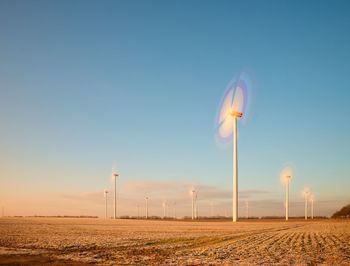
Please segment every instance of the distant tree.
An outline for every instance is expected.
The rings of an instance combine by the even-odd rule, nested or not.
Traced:
[[[343,218],[350,217],[350,204],[347,205],[343,207],[338,211],[333,214],[332,217],[333,218]]]

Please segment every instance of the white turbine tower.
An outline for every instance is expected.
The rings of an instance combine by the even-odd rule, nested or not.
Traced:
[[[245,73],[241,73],[239,77],[229,84],[227,91],[221,103],[217,118],[218,129],[218,133],[221,139],[225,140],[229,140],[232,134],[233,142],[233,166],[232,170],[233,174],[233,195],[232,193],[233,200],[233,204],[232,208],[233,212],[233,222],[236,222],[238,218],[238,164],[237,131],[237,119],[242,118],[246,105],[245,103],[247,99],[247,89],[249,81]]]
[[[246,208],[246,219],[249,219],[249,202],[247,201],[245,202]]]
[[[232,111],[230,115],[233,117],[233,222],[236,222],[238,218],[238,169],[237,140],[237,118],[241,118],[243,113]]]
[[[138,203],[137,206],[137,218],[139,219],[140,218],[139,209],[140,207]]]
[[[195,191],[195,219],[198,219],[198,203],[197,199],[198,193],[199,192]]]
[[[145,197],[146,203],[146,219],[148,219],[148,203],[149,197]]]
[[[192,196],[192,220],[194,220],[195,216],[195,190],[193,189],[191,190]]]
[[[315,198],[314,194],[311,194],[309,198],[311,205],[311,219],[314,219],[314,204]]]
[[[285,219],[288,220],[289,218],[289,185],[291,178],[291,177],[292,176],[289,175],[285,176],[285,187],[286,191],[285,198]]]
[[[310,194],[310,193],[309,189],[305,188],[303,192],[304,197],[305,201],[305,220],[309,219],[308,218],[308,198]]]
[[[166,215],[166,201],[163,201],[162,205],[163,209],[163,219],[165,219]]]
[[[118,218],[117,217],[117,177],[119,176],[115,170],[113,170],[112,173],[112,177],[114,180],[114,219]]]
[[[105,189],[104,191],[105,203],[105,218],[107,219],[108,218],[107,209],[107,198],[108,190]]]
[[[285,220],[289,220],[289,185],[292,179],[293,173],[292,168],[290,167],[285,167],[280,174],[281,183],[285,186],[285,200],[284,204],[285,210]]]
[[[213,202],[210,202],[210,215],[212,219],[213,217]]]
[[[173,219],[176,219],[176,202],[174,202],[173,205]]]

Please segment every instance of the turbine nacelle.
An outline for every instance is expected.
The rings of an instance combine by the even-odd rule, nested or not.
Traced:
[[[307,199],[310,195],[311,193],[309,189],[307,188],[305,188],[303,192],[303,196]]]
[[[312,194],[310,194],[309,199],[310,202],[314,202],[315,200],[315,196]]]
[[[194,196],[195,192],[196,193],[195,189],[190,189],[189,191],[189,195],[192,196]]]
[[[280,173],[279,178],[280,176],[280,181],[283,186],[288,186],[291,181],[293,178],[294,177],[293,170],[290,166],[285,166]]]
[[[239,118],[240,118],[244,115],[243,114],[242,112],[232,111],[229,113],[232,117],[233,116]]]
[[[285,176],[285,182],[288,183],[291,181],[292,177],[290,175],[286,175],[288,176]]]

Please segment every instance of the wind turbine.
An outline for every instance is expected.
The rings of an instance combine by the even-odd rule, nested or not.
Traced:
[[[174,202],[173,205],[173,218],[176,219],[176,202]]]
[[[210,202],[210,208],[211,206],[210,212],[212,219],[213,217],[213,202]]]
[[[285,211],[285,220],[288,220],[289,218],[289,185],[292,179],[293,173],[292,168],[290,167],[285,167],[281,172],[280,176],[281,182],[285,187],[285,205],[284,203]]]
[[[148,203],[149,197],[145,197],[146,203],[146,219],[148,219]]]
[[[112,173],[112,177],[114,180],[114,219],[118,218],[117,217],[117,177],[120,175],[113,169]]]
[[[105,218],[107,219],[108,218],[107,211],[107,196],[108,192],[105,188],[104,192],[105,200]]]
[[[238,218],[238,164],[237,145],[237,119],[242,117],[243,113],[233,111],[229,114],[233,117],[233,222],[236,222]]]
[[[246,219],[249,219],[249,202],[247,201],[245,202],[246,208]]]
[[[196,191],[193,189],[191,190],[192,196],[192,220],[194,220],[195,216],[195,195]]]
[[[308,218],[308,198],[310,194],[310,193],[309,189],[305,188],[303,192],[304,197],[305,201],[305,220],[309,219]]]
[[[233,207],[232,205],[233,213],[233,222],[236,222],[238,218],[238,169],[237,126],[237,120],[243,117],[245,111],[247,98],[247,89],[249,81],[245,73],[241,73],[239,77],[231,82],[228,87],[225,95],[220,105],[220,108],[217,117],[217,127],[219,135],[222,140],[229,140],[232,134],[233,140],[233,166],[232,170],[233,174],[233,195],[232,193],[233,201]]]
[[[166,215],[166,201],[163,201],[162,205],[163,209],[163,219],[165,219]]]
[[[314,194],[311,194],[309,198],[309,199],[311,203],[311,219],[315,218],[314,217],[314,202],[315,198]]]
[[[290,175],[286,175],[288,176],[285,176],[285,187],[286,191],[285,200],[285,219],[288,220],[289,218],[289,184],[292,177]]]
[[[197,199],[198,193],[199,192],[195,191],[195,219],[198,219],[198,203]]]

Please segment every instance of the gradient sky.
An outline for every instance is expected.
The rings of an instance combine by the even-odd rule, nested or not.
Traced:
[[[242,70],[248,70],[256,84],[251,91],[251,103],[248,120],[239,124],[239,187],[241,199],[251,201],[252,215],[283,215],[283,193],[278,174],[285,165],[292,165],[295,173],[291,186],[291,215],[303,215],[301,191],[306,185],[315,193],[317,214],[329,215],[349,201],[350,123],[350,81],[349,77],[350,63],[350,1],[234,1],[0,1],[0,202],[8,215],[31,215],[74,214],[103,215],[103,188],[112,189],[110,175],[113,162],[120,174],[119,184],[120,214],[135,215],[136,205],[144,206],[144,195],[150,196],[151,214],[161,215],[161,200],[176,201],[179,215],[190,215],[190,198],[188,192],[191,186],[197,186],[201,214],[208,214],[210,201],[219,206],[216,213],[230,212],[232,177],[232,146],[223,147],[216,144],[214,122],[220,100],[229,81]]]

